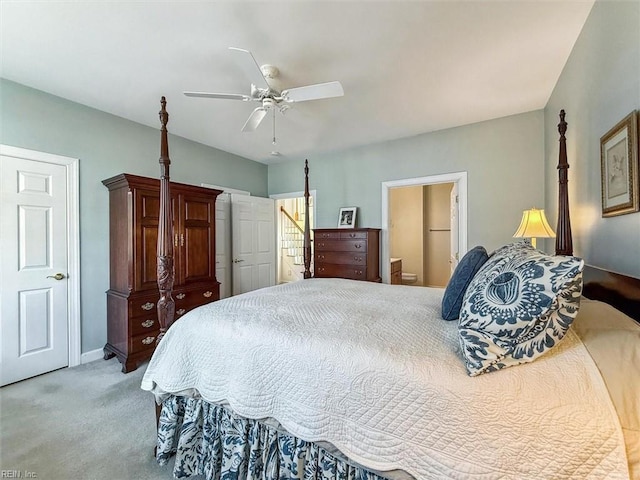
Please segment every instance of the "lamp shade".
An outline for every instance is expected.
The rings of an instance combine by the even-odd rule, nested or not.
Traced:
[[[557,236],[548,223],[543,209],[532,208],[523,212],[521,223],[517,230],[512,237],[516,238],[547,238]]]

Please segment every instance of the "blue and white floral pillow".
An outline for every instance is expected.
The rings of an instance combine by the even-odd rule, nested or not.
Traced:
[[[582,287],[583,260],[576,257],[547,255],[522,242],[517,242],[496,250],[476,275],[467,289],[460,314],[459,338],[468,374],[472,376],[535,360],[554,346],[563,338],[578,312]]]

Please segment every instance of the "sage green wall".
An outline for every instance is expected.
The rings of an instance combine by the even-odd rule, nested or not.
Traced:
[[[640,278],[640,212],[603,219],[601,215],[600,138],[634,109],[640,109],[640,1],[596,1],[545,109],[546,205],[547,213],[553,213],[554,223],[557,205],[556,168],[558,160],[558,112],[565,108],[568,125],[567,142],[569,168],[569,197],[573,236],[574,254],[582,257],[589,264]]]
[[[159,129],[151,128],[5,80],[0,80],[0,143],[79,159],[80,185],[80,243],[82,352],[86,353],[103,347],[106,340],[106,302],[105,291],[109,288],[108,213],[108,190],[101,184],[102,180],[124,172],[157,178],[161,169],[158,164],[160,139]],[[265,165],[175,136],[169,135],[172,180],[196,185],[207,183],[231,187],[249,191],[254,195],[267,196],[267,169]],[[151,116],[156,120],[160,104],[149,106]],[[170,117],[169,130],[174,119]]]
[[[336,227],[339,208],[343,206],[359,206],[357,224],[364,227],[381,227],[381,182],[463,171],[468,173],[468,247],[483,245],[490,250],[513,240],[512,236],[519,224],[524,209],[542,205],[544,200],[544,187],[543,110],[531,112],[393,141],[385,142],[309,158],[310,188],[317,190],[316,223],[318,228]],[[303,191],[303,160],[271,165],[268,170],[269,194]]]

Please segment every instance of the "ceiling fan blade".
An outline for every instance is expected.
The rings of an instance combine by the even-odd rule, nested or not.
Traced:
[[[267,111],[263,106],[255,108],[247,120],[242,128],[242,132],[251,132],[255,130],[260,124],[267,113]]]
[[[260,88],[269,89],[270,87],[258,64],[250,51],[235,47],[229,47],[229,49],[242,53],[242,58],[241,65],[251,83]]]
[[[191,97],[213,98],[220,99],[227,99],[249,101],[253,99],[250,96],[241,94],[214,93],[204,92],[196,92],[186,91],[182,93],[186,96]]]
[[[335,81],[325,83],[306,86],[293,88],[282,91],[281,94],[285,101],[290,102],[298,102],[343,96],[344,92],[342,85],[339,81]]]

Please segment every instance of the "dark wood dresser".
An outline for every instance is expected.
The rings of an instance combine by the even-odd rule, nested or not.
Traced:
[[[335,277],[376,282],[381,282],[379,266],[380,262],[380,229],[368,228],[359,228],[355,229],[314,229],[314,277]]]
[[[104,348],[104,359],[116,356],[122,364],[122,371],[126,373],[136,369],[140,362],[147,360],[153,353],[159,328],[156,307],[159,296],[156,273],[157,267],[157,244],[159,213],[159,180],[127,174],[122,174],[103,181],[109,192],[110,240],[110,288],[107,292],[107,342]],[[173,211],[175,280],[173,292],[176,320],[189,310],[209,302],[219,299],[219,286],[215,274],[215,201],[221,191],[171,182],[171,200]]]

